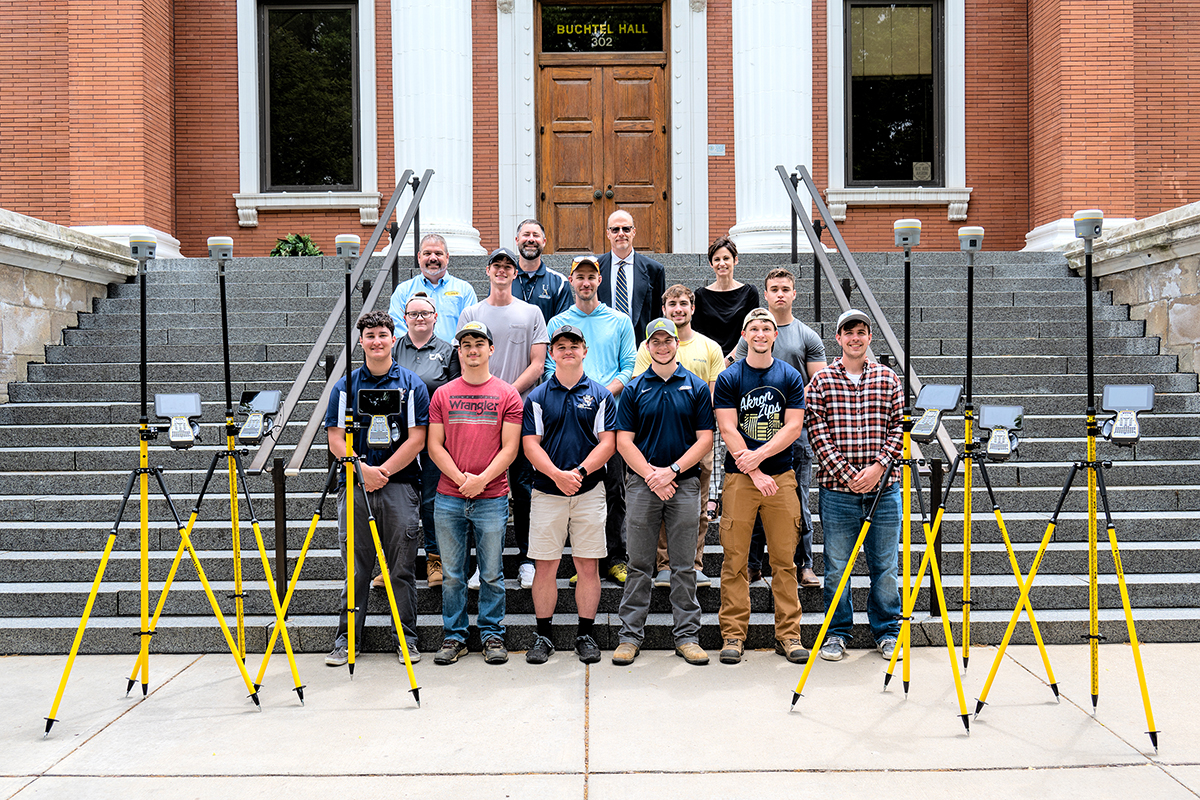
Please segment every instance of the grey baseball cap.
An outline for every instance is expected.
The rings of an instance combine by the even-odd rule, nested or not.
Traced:
[[[857,322],[861,322],[867,326],[869,331],[872,327],[872,323],[870,317],[865,313],[857,309],[849,309],[840,315],[837,322],[836,332],[840,333],[846,325]]]

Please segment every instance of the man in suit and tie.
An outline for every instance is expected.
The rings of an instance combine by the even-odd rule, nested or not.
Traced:
[[[660,305],[666,289],[665,270],[662,264],[635,251],[633,245],[636,231],[631,214],[623,210],[618,210],[609,215],[606,234],[611,246],[611,251],[597,258],[602,279],[597,296],[599,301],[630,317],[639,345],[645,337],[645,330],[650,321],[660,316]]]

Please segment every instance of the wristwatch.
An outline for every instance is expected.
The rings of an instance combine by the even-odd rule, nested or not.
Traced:
[[[677,462],[671,464],[669,468],[677,475],[679,475],[681,471],[681,468]]]
[[[582,478],[586,479],[588,472],[584,466],[581,464],[576,467],[576,468]]]

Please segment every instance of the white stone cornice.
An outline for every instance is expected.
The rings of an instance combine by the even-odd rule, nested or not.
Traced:
[[[1067,218],[1053,221],[1037,227],[1026,234],[1026,245],[1021,251],[1063,251],[1080,242],[1075,235],[1073,219]],[[1107,237],[1118,227],[1135,222],[1132,218],[1105,219],[1104,224]],[[1097,248],[1105,240],[1103,236],[1095,242]],[[1080,254],[1083,246],[1080,244]]]
[[[137,262],[130,257],[128,247],[100,237],[0,208],[0,264],[43,272],[100,284],[123,281],[127,277],[136,273]]]
[[[281,192],[277,193],[235,193],[234,197],[241,227],[257,227],[259,211],[299,211],[359,209],[360,223],[365,226],[374,226],[378,221],[381,196],[379,192]]]
[[[948,205],[948,220],[966,220],[971,188],[954,189],[917,187],[874,187],[870,188],[829,188],[825,190],[826,200],[834,219],[839,222],[845,220],[848,205]]]
[[[1139,220],[1104,220],[1104,235],[1093,242],[1093,274],[1097,277],[1200,255],[1200,202],[1179,207]],[[1084,256],[1082,241],[1077,239],[1065,248],[1064,252],[1071,266],[1077,270],[1082,269]]]

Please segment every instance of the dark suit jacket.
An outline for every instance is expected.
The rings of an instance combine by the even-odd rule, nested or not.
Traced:
[[[645,330],[650,321],[662,316],[662,297],[666,288],[664,266],[658,262],[645,256],[635,249],[633,260],[633,303],[630,312],[638,345],[645,339]],[[598,291],[598,300],[614,308],[612,283],[608,277],[608,271],[613,258],[610,250],[597,258],[603,280]]]

